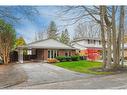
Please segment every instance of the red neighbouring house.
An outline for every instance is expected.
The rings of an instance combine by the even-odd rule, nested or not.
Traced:
[[[45,61],[49,58],[55,58],[57,56],[71,56],[76,54],[76,51],[77,49],[73,47],[67,45],[53,39],[44,39],[46,40],[42,40],[30,43],[26,45],[18,47],[17,50],[18,48],[18,61],[21,63],[23,63],[23,60],[25,60],[23,53],[24,52],[22,51],[27,49],[27,55],[30,55],[30,58],[27,59],[32,60],[38,60]]]

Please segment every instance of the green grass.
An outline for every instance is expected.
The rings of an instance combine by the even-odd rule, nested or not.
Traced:
[[[102,67],[102,63],[100,62],[86,61],[82,60],[84,61],[80,61],[68,62],[61,62],[55,63],[55,65],[61,67],[74,71],[82,73],[96,74],[98,75],[105,74],[112,74],[112,72],[99,72],[91,70],[89,69],[93,68],[97,68]]]

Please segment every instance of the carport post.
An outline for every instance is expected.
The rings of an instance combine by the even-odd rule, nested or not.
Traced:
[[[18,61],[19,63],[23,63],[23,49],[21,48],[19,48],[18,53]]]

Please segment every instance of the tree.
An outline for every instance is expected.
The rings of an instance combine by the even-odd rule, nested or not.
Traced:
[[[124,37],[124,43],[127,43],[127,34],[125,34]]]
[[[107,60],[106,55],[106,46],[105,35],[104,22],[104,7],[102,6],[100,6],[100,19],[101,33],[102,44],[103,56],[103,69],[107,68],[106,67],[106,58]]]
[[[103,69],[115,69],[119,68],[120,64],[120,60],[121,58],[124,59],[124,39],[123,41],[124,35],[124,28],[125,15],[124,17],[125,12],[125,8],[122,6],[86,6],[78,6],[74,7],[72,5],[71,7],[67,7],[66,13],[70,12],[70,11],[76,14],[77,16],[78,17],[71,17],[71,19],[73,23],[74,24],[79,21],[85,19],[84,21],[89,19],[86,18],[88,18],[100,25],[101,33],[102,44],[103,56]],[[80,14],[79,16],[77,13],[79,12],[74,12],[75,10],[79,10]],[[113,59],[113,64],[111,64],[111,56]],[[122,48],[122,52],[121,49],[121,47]],[[119,25],[118,23],[119,21]],[[112,53],[113,51],[113,55]],[[122,44],[122,47],[121,46]],[[122,61],[123,63],[123,60]]]
[[[49,27],[48,26],[47,38],[58,40],[58,36],[57,27],[54,21],[51,21]]]
[[[67,29],[64,30],[66,31],[62,31],[62,33],[59,40],[61,40],[59,41],[65,44],[69,44],[70,40],[70,37]]]
[[[125,25],[125,10],[124,6],[121,6],[120,11],[120,28],[121,36],[122,50],[121,58],[122,68],[124,64],[124,39]]]
[[[0,20],[0,55],[2,58],[4,62],[4,64],[8,64],[9,62],[9,56],[10,52],[14,47],[14,45],[16,37],[16,33],[12,26],[13,25],[11,25],[7,23],[3,20]]]
[[[22,46],[22,45],[26,45],[26,43],[23,37],[20,37],[16,39],[15,43],[15,47]]]
[[[36,21],[35,17],[36,18],[38,18],[39,13],[37,9],[36,8],[36,7],[31,6],[33,7],[27,6],[0,6],[0,19],[3,19],[8,23],[15,25],[18,25],[16,24],[21,22],[19,21],[23,18],[33,21]]]
[[[80,23],[76,26],[75,30],[74,39],[82,38],[87,36],[86,32],[87,34],[88,30],[87,32],[87,26],[82,23]]]
[[[43,31],[35,32],[35,41],[40,40],[46,39],[47,37],[47,28],[45,27],[43,27],[42,30]]]
[[[91,22],[93,23],[88,22],[86,23],[78,23],[78,25],[76,25],[74,36],[73,40],[74,39],[78,39],[86,37],[96,38],[100,38],[100,32],[99,25],[96,25],[98,24]]]

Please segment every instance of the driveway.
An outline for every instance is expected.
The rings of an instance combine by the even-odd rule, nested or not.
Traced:
[[[10,64],[8,65],[0,65],[0,88],[4,88],[9,87],[14,85],[19,84],[23,82],[27,79],[27,77],[23,69],[18,66],[18,64]]]
[[[25,72],[28,78],[25,82],[21,83],[21,84],[10,87],[8,87],[13,89],[22,88],[26,88],[30,86],[33,86],[43,84],[48,84],[52,83],[61,82],[73,80],[79,80],[77,79],[87,78],[93,76],[93,75],[84,74],[75,72],[68,70],[65,69],[60,67],[55,66],[50,64],[44,63],[28,63],[24,64],[18,64],[20,68],[22,68]]]

